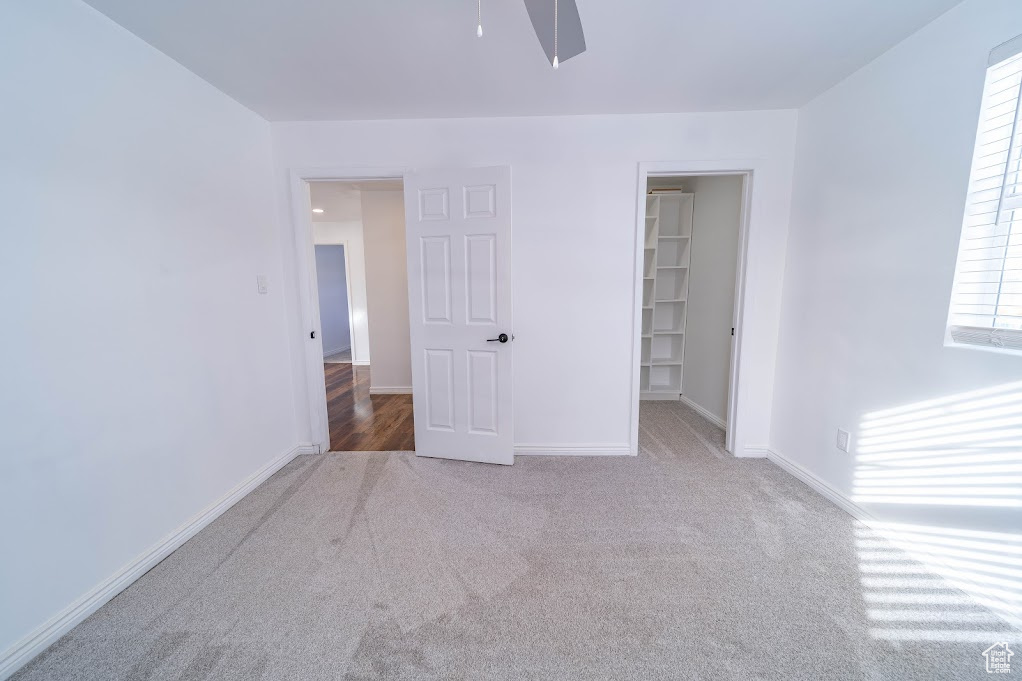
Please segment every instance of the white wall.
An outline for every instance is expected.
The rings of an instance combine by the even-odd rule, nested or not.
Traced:
[[[1022,31],[1022,4],[1015,0],[967,0],[799,111],[796,170],[772,436],[773,448],[846,496],[856,498],[855,474],[866,466],[855,440],[850,455],[835,449],[836,428],[842,427],[860,437],[863,418],[876,410],[913,406],[925,401],[1022,380],[1022,356],[942,346],[988,52]],[[1019,532],[1022,518],[1017,510],[969,505],[917,504],[903,498],[902,503],[864,504],[876,517],[928,525]],[[908,453],[926,453],[924,429],[901,444]],[[905,477],[909,486],[918,473]],[[896,471],[897,461],[885,465]]]
[[[4,521],[0,591],[0,668],[17,642],[176,530],[241,482],[297,445],[270,169],[271,140],[268,124],[86,5],[66,0],[0,3],[0,80],[4,85],[0,124],[4,136],[0,167],[3,244],[0,248],[0,294],[4,318],[0,352],[7,359],[0,384],[0,513]],[[268,275],[269,294],[257,295],[256,275]]]
[[[745,431],[736,432],[737,450],[768,443],[778,319],[788,216],[795,113],[788,111],[701,114],[288,123],[273,124],[279,193],[287,197],[289,169],[353,166],[400,167],[509,164],[512,168],[514,214],[515,438],[517,444],[555,448],[559,445],[626,446],[629,442],[635,232],[637,201],[637,164],[641,161],[727,159],[755,159],[763,168],[755,177],[749,252],[750,297],[747,302],[743,356],[749,368],[737,396],[747,415]],[[304,376],[302,328],[296,295],[290,306],[295,376]],[[305,387],[300,385],[295,395],[302,432],[308,434],[308,405]],[[294,239],[284,239],[285,263],[294,263]]]
[[[328,245],[347,244],[349,273],[352,320],[353,362],[359,364],[368,364],[370,360],[370,347],[366,283],[366,268],[362,225],[361,220],[349,221],[340,222],[313,222],[313,242],[317,245]]]
[[[702,176],[685,179],[685,190],[694,193],[693,230],[685,338],[685,353],[682,391],[685,397],[726,423],[727,415],[736,270],[742,204],[743,180],[742,176]]]
[[[411,390],[411,366],[404,203],[402,191],[361,191],[363,233],[365,239],[370,341],[373,352],[370,379],[370,390]]]

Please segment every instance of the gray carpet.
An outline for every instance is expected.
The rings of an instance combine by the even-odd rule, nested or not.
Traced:
[[[868,531],[792,477],[763,460],[734,460],[722,451],[722,433],[679,404],[643,403],[641,421],[641,455],[637,458],[518,458],[511,468],[424,459],[401,453],[342,453],[298,458],[21,671],[17,681],[44,679],[302,679],[912,679],[916,680],[987,678],[980,652],[1003,635],[1007,627],[928,574],[925,590],[899,588],[899,580],[885,581],[883,565],[894,565],[896,577],[912,563],[872,541],[869,557],[856,547]]]

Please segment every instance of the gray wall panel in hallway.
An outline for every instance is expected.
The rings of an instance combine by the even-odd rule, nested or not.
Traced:
[[[349,315],[346,280],[344,247],[340,245],[316,245],[315,249],[320,309],[322,341],[325,357],[350,348],[350,338]]]

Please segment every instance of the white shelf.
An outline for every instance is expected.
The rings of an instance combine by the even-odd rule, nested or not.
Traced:
[[[685,302],[657,302],[654,306],[652,318],[652,329],[654,332],[663,331],[684,331],[686,311],[686,306]]]
[[[693,209],[693,194],[678,193],[647,195],[646,206],[640,370],[640,399],[678,399],[681,393],[684,346],[684,335],[686,319]]]

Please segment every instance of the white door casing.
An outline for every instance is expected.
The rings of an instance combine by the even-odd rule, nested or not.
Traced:
[[[416,455],[500,464],[513,464],[511,253],[511,167],[423,170],[406,174],[404,183],[415,445]],[[507,342],[492,341],[502,334],[506,334]]]

